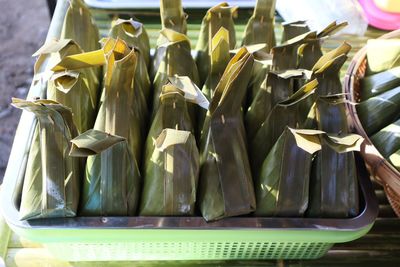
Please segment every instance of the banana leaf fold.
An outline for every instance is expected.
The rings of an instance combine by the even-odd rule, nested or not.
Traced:
[[[209,73],[210,63],[210,57],[211,43],[212,39],[220,29],[222,27],[226,29],[229,33],[229,45],[230,49],[234,49],[236,44],[236,34],[234,26],[233,17],[236,16],[237,11],[237,7],[230,6],[225,2],[224,2],[209,9],[206,14],[202,21],[198,41],[195,49],[197,53],[196,62],[199,73],[200,82],[199,86],[202,86],[204,84]]]
[[[250,45],[263,43],[267,45],[262,49],[266,52],[269,52],[270,49],[276,45],[276,41],[274,29],[275,17],[275,10],[276,0],[257,0],[253,13],[248,22],[244,31],[244,35],[242,45]]]
[[[169,29],[163,29],[160,33],[160,37],[158,41],[153,63],[154,70],[153,91],[153,117],[159,106],[159,99],[162,87],[168,82],[168,78],[176,75],[183,76],[187,76],[197,85],[199,85],[199,78],[196,64],[191,54],[191,49],[190,42],[187,36]]]
[[[361,85],[360,100],[363,101],[380,94],[385,92],[398,86],[400,86],[400,66],[378,73],[368,76],[364,77],[361,81]]]
[[[168,216],[193,215],[195,210],[196,196],[199,171],[199,154],[194,136],[190,131],[184,131],[172,129],[164,129],[154,141],[153,151],[148,151],[148,156],[144,164],[144,181],[140,209],[140,216]]]
[[[316,79],[315,79],[305,85],[295,93],[286,99],[276,104],[269,113],[255,134],[253,138],[249,138],[249,150],[253,175],[256,179],[259,175],[263,162],[279,137],[287,126],[293,128],[301,128],[305,122],[310,111],[308,99],[313,99],[313,95],[318,83]]]
[[[289,40],[298,36],[306,33],[310,31],[310,29],[307,24],[306,21],[291,21],[293,22],[288,22],[282,23],[283,30],[282,33],[281,43],[284,43]]]
[[[92,129],[71,140],[72,146],[70,155],[74,157],[87,157],[86,178],[83,185],[82,196],[80,207],[80,214],[84,216],[131,216],[136,214],[136,210],[138,205],[141,181],[139,170],[126,138],[101,131]]]
[[[400,114],[400,86],[386,92],[370,98],[356,106],[357,110],[357,113],[365,131],[370,136],[387,126],[398,119]]]
[[[394,153],[398,150],[400,149],[400,119],[397,119],[396,121],[390,124],[370,137],[370,139],[374,145],[382,155],[383,157],[387,159]]]
[[[99,80],[95,68],[88,68],[77,70],[65,70],[54,72],[47,70],[43,73],[36,72],[35,75],[43,77],[39,81],[47,81],[47,92],[46,90],[47,99],[53,100],[61,104],[71,108],[74,122],[79,132],[81,133],[93,127],[96,115],[99,96]],[[61,40],[52,40],[44,44],[33,56],[39,56],[35,68],[37,71],[40,65],[47,62],[48,66],[53,66],[66,57],[84,52],[74,40],[66,39]]]
[[[68,156],[71,145],[70,140],[76,137],[78,133],[72,119],[72,114],[70,109],[56,102],[49,100],[38,100],[30,101],[14,98],[12,102],[13,106],[33,113],[37,119],[37,123],[29,152],[24,180],[20,207],[19,211],[21,220],[37,219],[42,218],[73,217],[77,215],[77,210],[80,193],[79,187],[81,176],[80,163],[79,159],[73,158]]]
[[[246,92],[242,88],[246,88],[249,81],[254,57],[243,47],[230,61],[216,89],[209,108],[202,132],[200,154],[201,174],[199,182],[199,202],[200,210],[205,220],[210,221],[221,219],[227,217],[247,214],[254,211],[256,205],[254,191],[246,145],[246,136],[241,111],[241,105]]]
[[[372,39],[368,40],[367,45],[367,75],[369,75],[377,73],[391,69],[400,66],[400,56],[399,58],[400,50],[400,38],[394,38],[392,39]]]

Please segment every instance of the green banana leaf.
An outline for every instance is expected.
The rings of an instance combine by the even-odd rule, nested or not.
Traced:
[[[398,119],[370,137],[370,139],[374,145],[382,155],[383,157],[387,159],[394,153],[398,150],[400,149],[400,119]]]
[[[388,70],[368,76],[364,77],[361,81],[361,86],[360,101],[364,101],[372,97],[385,92],[395,87],[400,86],[400,66]]]
[[[273,61],[272,70],[281,70],[296,69],[298,65],[299,58],[298,53],[298,48],[303,44],[313,41],[317,38],[317,32],[308,32],[301,35],[295,37],[278,46],[273,47],[271,51],[273,55]]]
[[[210,41],[214,37],[221,27],[225,28],[229,33],[229,43],[230,49],[234,49],[236,44],[236,34],[234,26],[233,17],[236,16],[237,8],[230,6],[225,2],[224,2],[209,9],[206,14],[202,21],[198,41],[195,49],[197,53],[196,58],[196,62],[199,73],[200,81],[199,87],[204,84],[209,73],[210,63]]]
[[[343,93],[342,84],[340,80],[340,70],[347,59],[347,55],[351,48],[350,44],[343,42],[340,46],[323,55],[315,64],[312,69],[314,73],[313,78],[317,78],[319,85],[317,91],[318,95],[322,96],[334,94],[339,94]]]
[[[317,34],[317,39],[301,45],[298,49],[299,61],[298,68],[311,70],[315,64],[321,57],[323,54],[321,48],[321,41],[328,38],[331,35],[337,32],[349,24],[345,22],[338,24],[337,25],[335,20],[334,22],[330,23],[327,27]]]
[[[127,20],[118,19],[114,24],[111,29],[109,35],[111,38],[116,39],[120,38],[131,48],[135,48],[135,52],[137,55],[137,64],[134,81],[135,85],[134,85],[138,92],[142,92],[143,95],[148,105],[152,104],[151,103],[151,84],[148,72],[147,70],[149,66],[150,60],[150,49],[149,38],[142,24],[131,19]]]
[[[99,93],[99,81],[94,67],[75,71],[66,70],[64,71],[52,72],[48,70],[41,75],[47,82],[47,99],[53,100],[72,109],[73,117],[74,122],[79,132],[81,133],[93,127],[94,121],[96,116]],[[64,58],[68,56],[82,53],[84,51],[74,41],[67,39],[61,40],[53,40],[43,45],[33,56],[39,56],[36,65],[38,67],[45,62],[48,62],[49,66],[55,64]],[[34,75],[38,75],[37,71]]]
[[[86,173],[86,177],[83,184],[82,197],[80,204],[80,215],[85,216],[131,216],[136,214],[139,198],[141,179],[139,170],[127,140],[123,137],[92,129],[80,135],[71,141],[73,143],[70,154],[73,157],[87,157]]]
[[[67,156],[70,149],[70,140],[75,137],[78,133],[72,119],[72,114],[70,109],[56,102],[49,100],[40,100],[30,101],[12,98],[12,106],[34,113],[38,121],[33,138],[29,153],[22,192],[21,202],[19,211],[21,220],[25,220],[43,218],[66,217],[76,217],[79,198],[80,169],[81,162],[77,159]]]
[[[199,171],[199,154],[194,136],[190,131],[183,131],[172,129],[164,129],[157,138],[153,147],[153,151],[148,151],[148,156],[144,164],[144,182],[140,207],[140,216],[168,216],[193,215],[195,210],[196,196]]]
[[[276,41],[274,29],[275,17],[275,10],[276,0],[257,0],[254,10],[253,14],[248,21],[244,31],[244,35],[242,45],[250,45],[264,43],[267,45],[262,49],[268,53],[270,49],[276,45]]]
[[[255,189],[257,204],[255,215],[259,216],[280,217],[302,217],[308,207],[309,189],[309,181],[313,156],[315,152],[321,149],[319,136],[324,132],[313,130],[297,130],[285,127],[281,134],[272,148],[263,161],[259,177],[255,179]]]
[[[353,151],[359,151],[363,139],[360,135],[345,135],[331,136],[331,141],[326,138],[321,138],[321,143],[322,149],[317,154],[313,164],[312,174],[310,180],[310,195],[309,206],[307,212],[307,217],[320,217],[339,218],[354,217],[359,214],[359,196],[357,170]]]
[[[182,0],[160,0],[160,12],[162,28],[163,29],[167,28],[183,34],[187,34],[187,21],[186,23],[187,16],[184,12],[182,6]]]
[[[90,12],[84,1],[80,0],[69,0],[69,7],[66,13],[61,32],[60,39],[72,39],[86,52],[92,51],[100,48],[99,39],[99,32],[97,27],[93,20]]]
[[[255,200],[254,191],[246,146],[246,138],[241,111],[241,105],[246,93],[244,89],[249,81],[254,57],[243,47],[230,61],[216,89],[209,108],[202,132],[200,154],[201,174],[199,184],[199,195],[200,210],[205,220],[210,221],[221,219],[227,217],[247,214],[255,210]]]
[[[369,75],[384,71],[400,66],[400,38],[394,38],[392,39],[372,39],[368,40],[367,45],[367,75]],[[384,53],[381,52],[384,51]]]
[[[282,44],[291,39],[296,37],[297,36],[304,34],[310,31],[310,29],[306,23],[306,21],[295,21],[291,22],[282,23],[283,28],[281,42]]]
[[[254,61],[253,67],[251,73],[251,77],[246,91],[247,91],[243,106],[244,110],[247,110],[257,93],[260,89],[262,84],[271,68],[272,64],[272,55],[267,53],[264,50],[267,44],[257,44],[253,45],[245,46],[248,51],[253,55]],[[231,50],[231,53],[236,53],[240,50],[238,49],[234,50]]]
[[[286,126],[293,128],[301,128],[307,117],[309,110],[306,110],[304,106],[308,105],[307,99],[312,98],[318,83],[315,79],[305,85],[295,93],[285,100],[280,102],[274,106],[252,139],[249,139],[249,146],[252,171],[253,176],[257,178],[259,175],[263,162],[277,140],[284,130]]]
[[[288,70],[286,71],[270,71],[269,73],[248,110],[245,116],[245,121],[247,136],[249,140],[252,140],[272,109],[275,105],[291,96],[296,91],[294,86],[297,79],[310,79],[311,75],[311,72],[306,70]]]
[[[362,124],[364,129],[369,136],[374,134],[399,118],[400,110],[400,86],[386,92],[373,97],[361,103],[356,106],[358,116]]]
[[[149,37],[145,28],[143,24],[139,22],[132,19],[122,19],[118,18],[118,19],[112,22],[112,26],[109,33],[109,37],[111,37],[115,39],[120,38],[126,42],[129,47],[133,47],[137,48],[140,52],[140,56],[144,61],[146,66],[149,67],[150,61],[150,46]]]
[[[144,95],[135,81],[137,73],[136,71],[139,55],[135,49],[130,49],[126,43],[120,39],[107,38],[102,40],[103,48],[95,51],[64,57],[56,66],[52,68],[53,71],[72,70],[82,69],[94,66],[104,66],[105,74],[103,82],[104,88],[102,94],[100,107],[94,127],[95,130],[103,131],[126,138],[128,143],[137,162],[140,163],[142,145],[144,141],[146,133],[148,117],[148,110],[146,100]]]
[[[341,143],[329,143],[326,139],[322,139],[322,149],[317,154],[313,164],[313,168],[310,185],[310,205],[307,216],[312,217],[341,217],[339,218],[352,217],[358,215],[359,203],[357,175],[355,160],[352,150],[358,151],[363,139],[358,136],[347,136],[346,139],[341,139]],[[346,101],[343,93],[338,95],[319,96],[316,101],[316,120],[318,129],[342,137],[350,132],[347,119]]]
[[[192,57],[190,47],[191,49],[190,42],[187,36],[169,29],[163,29],[160,33],[161,37],[157,45],[153,63],[154,65],[155,75],[153,83],[154,90],[153,101],[153,117],[158,109],[159,103],[159,99],[162,87],[167,83],[169,77],[176,75],[187,76],[197,85],[199,85],[199,78],[197,68],[195,62]]]

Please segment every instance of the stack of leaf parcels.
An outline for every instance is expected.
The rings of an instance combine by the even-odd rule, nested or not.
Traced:
[[[66,14],[57,40],[49,40],[38,50],[34,81],[41,87],[40,97],[47,96],[47,100],[26,101],[14,99],[12,105],[34,113],[37,119],[23,184],[20,209],[21,219],[82,216],[203,216],[207,222],[234,216],[244,216],[317,217],[353,217],[359,213],[357,173],[353,151],[358,150],[363,138],[349,133],[346,117],[346,104],[338,74],[351,48],[346,42],[328,53],[322,54],[321,42],[347,24],[333,22],[320,32],[310,31],[304,20],[284,24],[283,42],[277,46],[274,31],[275,0],[258,0],[245,29],[242,45],[237,47],[234,24],[237,8],[222,3],[209,9],[203,19],[196,48],[196,59],[192,57],[191,44],[187,35],[187,23],[181,0],[160,0],[161,29],[153,57],[150,56],[149,36],[142,24],[131,19],[114,19],[108,37],[101,40],[87,8],[82,0],[70,0],[66,6]],[[386,157],[400,157],[400,119],[399,115],[400,65],[397,58],[392,65],[386,60],[368,67],[371,75],[362,80],[364,100],[358,108],[367,130]],[[387,138],[395,146],[385,147]],[[381,109],[386,111],[384,115],[374,115]],[[369,59],[372,63],[376,54],[372,53]],[[395,59],[396,51],[388,56]],[[100,89],[100,73],[103,77]]]
[[[381,155],[392,163],[394,167],[400,171],[400,92],[400,39],[373,39],[368,41],[367,46],[367,71],[366,75],[361,81],[361,86],[359,94],[361,102],[357,106],[357,110],[358,116],[366,132]]]

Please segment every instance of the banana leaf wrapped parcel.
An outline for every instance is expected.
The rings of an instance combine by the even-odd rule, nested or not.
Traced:
[[[317,91],[318,95],[324,96],[334,94],[339,94],[343,93],[342,85],[340,79],[340,70],[347,59],[347,53],[351,50],[351,46],[345,42],[341,44],[341,45],[325,54],[316,62],[312,69],[314,73],[313,77],[317,79],[319,84]]]
[[[197,53],[196,60],[197,67],[199,72],[200,82],[199,86],[203,85],[209,73],[210,61],[210,43],[213,37],[214,37],[221,27],[225,28],[229,33],[229,45],[230,49],[234,49],[236,44],[236,33],[234,27],[233,17],[236,16],[237,8],[230,6],[225,2],[224,2],[209,9],[206,14],[202,21],[198,41],[195,49]]]
[[[361,85],[360,100],[363,101],[380,94],[385,92],[398,86],[400,86],[400,66],[378,73],[368,76],[364,77],[361,81]]]
[[[291,21],[293,22],[288,22],[282,23],[283,30],[282,33],[281,43],[284,43],[289,40],[296,37],[297,36],[301,35],[310,31],[310,29],[307,24],[306,21]]]
[[[310,70],[320,58],[323,55],[321,47],[321,42],[326,39],[331,35],[339,31],[349,24],[345,22],[338,24],[334,21],[317,34],[316,39],[306,43],[302,45],[298,48],[299,60],[298,64],[298,68]]]
[[[319,137],[323,132],[314,130],[294,130],[286,126],[279,138],[263,161],[259,177],[254,179],[257,204],[255,215],[260,216],[267,216],[274,217],[278,216],[285,217],[301,217],[305,212],[308,206],[309,180],[311,170],[313,154],[317,151],[321,149]]]
[[[140,173],[126,139],[123,137],[92,129],[80,135],[71,141],[73,145],[71,151],[70,155],[76,157],[88,157],[87,164],[86,175],[81,202],[81,215],[88,216],[131,216],[136,214],[136,209],[138,205],[138,196],[140,192]]]
[[[315,79],[305,85],[295,93],[288,98],[275,105],[266,118],[252,139],[249,139],[249,150],[253,176],[257,178],[261,169],[263,162],[279,137],[285,129],[287,125],[292,128],[301,128],[306,121],[307,117],[310,112],[308,99],[313,99],[313,95],[318,83],[316,79]]]
[[[133,48],[133,47],[137,48],[140,52],[140,57],[142,57],[144,61],[146,66],[148,67],[150,63],[150,44],[149,37],[145,28],[143,24],[139,22],[132,19],[122,19],[118,18],[117,20],[113,21],[112,26],[109,33],[109,36],[115,39],[119,38],[126,42],[129,47]]]
[[[275,10],[276,0],[257,0],[254,10],[253,14],[248,21],[248,22],[244,31],[244,35],[242,45],[250,45],[262,43],[265,43],[264,51],[268,53],[270,49],[276,45],[276,41],[274,29],[275,15]]]
[[[341,141],[338,143],[330,143],[323,139],[321,141],[322,148],[317,153],[313,163],[313,168],[310,183],[310,203],[307,216],[312,217],[336,217],[341,218],[358,216],[359,208],[359,200],[357,170],[353,151],[358,151],[363,139],[358,136],[354,135],[347,136],[350,132],[347,119],[346,101],[343,94],[320,97],[316,100],[316,120],[318,129],[337,136]]]
[[[272,70],[281,70],[296,69],[299,61],[298,48],[303,44],[314,41],[317,37],[316,32],[308,32],[301,35],[295,37],[278,46],[276,46],[271,49],[271,53],[273,54],[273,59]]]
[[[400,112],[400,86],[397,87],[386,92],[370,98],[367,100],[362,102],[356,106],[358,115],[366,133],[370,136],[374,134],[399,118]]]
[[[300,70],[272,71],[269,72],[266,79],[262,85],[255,98],[251,104],[245,116],[245,121],[247,136],[249,140],[252,140],[260,127],[267,117],[270,112],[276,104],[289,98],[296,91],[295,85],[297,80],[309,80],[311,77],[312,71]]]
[[[80,192],[79,187],[81,176],[80,163],[79,159],[69,157],[69,152],[71,147],[70,140],[75,137],[78,133],[72,119],[72,114],[70,109],[56,102],[49,100],[38,100],[30,101],[19,99],[13,99],[12,105],[30,112],[34,113],[38,121],[35,130],[28,157],[22,192],[21,202],[19,211],[21,220],[25,220],[43,218],[68,217],[72,217],[76,216]]]
[[[99,80],[95,68],[86,68],[77,70],[65,70],[54,72],[48,71],[48,74],[44,73],[42,76],[47,83],[47,99],[53,100],[72,109],[74,123],[77,127],[79,134],[93,127],[96,115],[99,95]],[[51,40],[44,44],[33,56],[39,55],[35,68],[36,69],[45,62],[51,67],[68,56],[80,54],[84,52],[74,40],[66,39],[62,40]]]
[[[156,51],[154,57],[153,66],[155,71],[155,75],[153,83],[153,117],[159,106],[159,99],[162,87],[167,83],[169,77],[176,75],[183,76],[187,76],[197,85],[199,85],[199,78],[196,64],[191,54],[191,47],[190,42],[187,36],[169,29],[163,29],[160,33],[160,37],[157,43]]]
[[[129,20],[118,19],[114,24],[111,29],[109,35],[112,39],[120,39],[124,41],[130,48],[134,48],[137,55],[137,65],[135,73],[134,83],[135,88],[139,88],[135,91],[137,93],[141,92],[146,100],[147,104],[151,104],[150,100],[151,90],[151,83],[150,78],[148,73],[148,69],[150,62],[150,49],[149,38],[143,25],[140,23],[131,19]],[[143,96],[136,96],[140,98]],[[106,40],[101,40],[104,42]]]
[[[254,211],[256,205],[253,184],[246,146],[246,136],[241,111],[241,106],[245,93],[245,89],[249,81],[254,57],[243,47],[230,61],[216,89],[209,108],[202,132],[200,154],[201,174],[199,182],[199,202],[200,210],[205,220],[210,221],[221,219],[227,217],[247,214]]]
[[[140,216],[168,216],[193,215],[195,208],[197,187],[199,171],[199,154],[194,136],[190,131],[184,131],[172,129],[164,129],[154,142],[155,143],[153,151],[149,153],[144,170],[144,183],[142,193],[140,208]]]
[[[147,110],[146,101],[134,82],[137,64],[138,56],[134,49],[130,49],[124,41],[120,39],[109,38],[104,40],[102,49],[68,58],[61,62],[56,68],[62,68],[68,61],[79,62],[80,66],[74,66],[83,68],[93,64],[104,65],[105,73],[103,82],[104,88],[100,107],[94,127],[96,136],[100,131],[125,140],[109,145],[106,150],[98,150],[93,155],[88,155],[80,209],[82,215],[99,216],[105,215],[105,211],[108,215],[135,214],[139,196],[137,192],[141,179],[138,167],[140,163],[142,146],[146,132]],[[114,195],[125,199],[126,188],[121,186],[107,187],[107,191],[97,185],[104,183],[110,184],[115,182],[114,179],[121,183],[133,185],[129,189],[133,192],[129,199],[128,211],[124,205],[119,208],[113,205],[114,210],[106,209],[104,205],[109,205],[99,200],[106,198],[113,202],[109,197]],[[113,164],[105,164],[104,158],[108,155],[114,160]],[[82,138],[90,139],[94,132],[86,132]],[[118,152],[125,155],[121,155],[128,161],[118,161]],[[99,135],[99,141],[107,143],[107,138]],[[87,60],[93,57],[97,61]],[[125,174],[119,177],[117,173]]]
[[[162,28],[167,28],[183,34],[187,34],[187,21],[186,23],[187,16],[184,12],[182,6],[182,0],[160,0],[160,14],[161,18]]]
[[[99,40],[100,38],[98,29],[96,25],[93,21],[90,11],[86,5],[83,0],[67,0],[69,3],[69,7],[66,13],[63,23],[61,34],[59,39],[72,39],[86,52],[92,51],[100,48]]]

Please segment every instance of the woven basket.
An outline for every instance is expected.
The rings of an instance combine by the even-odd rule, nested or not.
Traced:
[[[368,169],[372,177],[384,187],[386,194],[391,205],[398,217],[400,217],[400,172],[391,165],[378,151],[372,143],[365,131],[358,117],[356,108],[354,104],[348,104],[349,114],[350,112],[352,130],[365,138],[365,141],[362,146],[361,153],[366,163]],[[345,77],[344,86],[346,94],[351,103],[356,103],[360,102],[360,80],[364,77],[367,67],[367,60],[366,56],[367,50],[365,46],[356,54],[350,64]],[[380,37],[382,39],[400,38],[400,30],[396,30]]]

